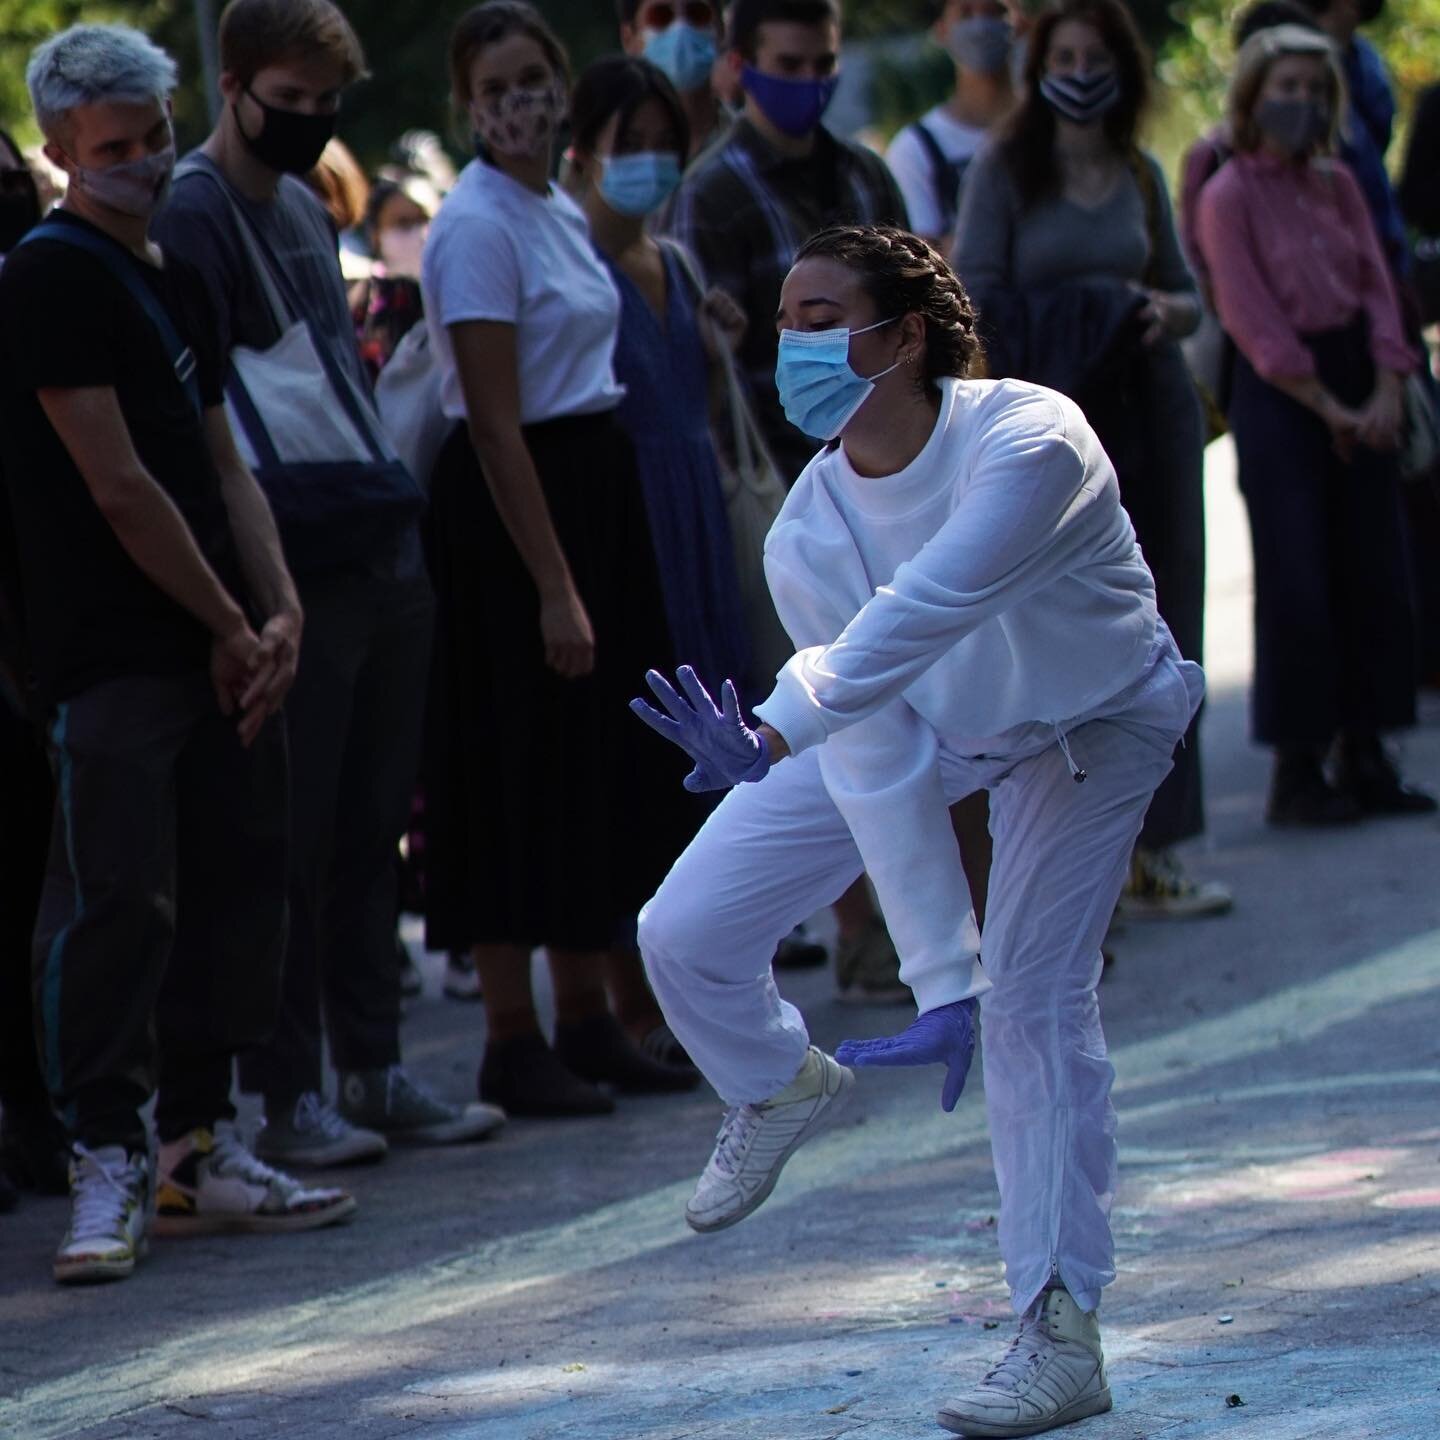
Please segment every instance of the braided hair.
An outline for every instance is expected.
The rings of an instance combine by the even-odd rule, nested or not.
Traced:
[[[928,242],[907,231],[888,225],[837,225],[821,231],[800,247],[795,262],[816,257],[834,260],[855,272],[863,289],[882,316],[899,316],[915,313],[925,321],[925,352],[919,382],[923,390],[944,377],[966,378],[982,348],[976,331],[976,316],[964,287],[945,259]]]

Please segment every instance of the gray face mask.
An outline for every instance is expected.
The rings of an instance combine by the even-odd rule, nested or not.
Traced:
[[[1324,103],[1303,99],[1273,99],[1262,102],[1255,111],[1255,122],[1262,134],[1280,148],[1295,156],[1307,155],[1322,143],[1328,135],[1330,118],[1328,106]]]
[[[77,166],[73,172],[73,183],[93,199],[108,208],[136,218],[148,218],[161,207],[168,195],[176,159],[176,150],[173,141],[165,149],[140,160],[124,163],[104,169],[88,169]]]
[[[1011,25],[1005,18],[996,16],[974,16],[957,22],[949,28],[947,49],[959,66],[978,73],[997,74],[1006,68],[1014,41]]]

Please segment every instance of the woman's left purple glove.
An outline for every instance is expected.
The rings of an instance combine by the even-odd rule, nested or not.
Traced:
[[[651,728],[686,751],[697,764],[684,781],[685,788],[696,793],[761,780],[772,765],[766,741],[744,723],[734,685],[727,678],[722,689],[722,709],[717,707],[691,667],[682,665],[676,674],[687,701],[656,670],[647,671],[646,681],[669,715],[661,714],[639,697],[631,701],[630,709]]]
[[[976,1039],[974,1021],[977,1000],[970,998],[938,1007],[922,1014],[900,1035],[868,1041],[843,1041],[834,1056],[843,1065],[915,1066],[929,1064],[943,1064],[948,1067],[941,1098],[942,1111],[952,1112],[962,1092],[974,1054]]]

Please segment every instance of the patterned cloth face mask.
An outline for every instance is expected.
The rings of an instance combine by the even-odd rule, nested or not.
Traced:
[[[478,143],[491,155],[517,159],[533,157],[547,150],[554,138],[566,107],[566,96],[562,85],[558,82],[545,87],[512,89],[496,99],[476,102],[470,110]]]
[[[74,183],[107,208],[137,218],[148,218],[162,206],[169,193],[172,175],[176,162],[176,149],[173,141],[164,149],[135,161],[119,164],[103,169],[91,169],[77,166],[72,173]]]

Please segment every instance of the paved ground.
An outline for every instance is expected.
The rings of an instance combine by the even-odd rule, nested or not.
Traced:
[[[768,1206],[737,1229],[705,1239],[687,1233],[680,1212],[719,1115],[712,1097],[627,1103],[613,1120],[522,1126],[469,1151],[403,1155],[350,1177],[363,1209],[352,1227],[310,1236],[161,1243],[127,1285],[65,1292],[48,1282],[48,1256],[64,1224],[64,1204],[33,1202],[0,1224],[0,1434],[22,1440],[164,1437],[365,1440],[416,1435],[442,1440],[748,1440],[905,1440],[936,1435],[935,1404],[1007,1341],[1010,1325],[993,1239],[995,1204],[976,1067],[975,1087],[950,1118],[937,1110],[938,1072],[865,1075],[841,1126],[798,1156]],[[1175,927],[1130,927],[1104,990],[1106,1022],[1120,1078],[1122,1183],[1115,1211],[1121,1272],[1103,1311],[1117,1409],[1076,1432],[1098,1440],[1434,1439],[1440,1419],[1440,825],[1379,822],[1347,836],[1270,835],[1260,823],[1266,762],[1244,742],[1243,686],[1248,664],[1244,536],[1223,451],[1212,466],[1212,705],[1206,738],[1213,834],[1191,864],[1235,887],[1233,916]],[[469,1091],[482,1028],[478,1012],[431,997],[415,1005],[406,1029],[411,1061],[458,1098]],[[897,1012],[841,1010],[822,975],[787,983],[823,1043],[894,1026]],[[1408,743],[1413,774],[1440,783],[1440,714]]]

